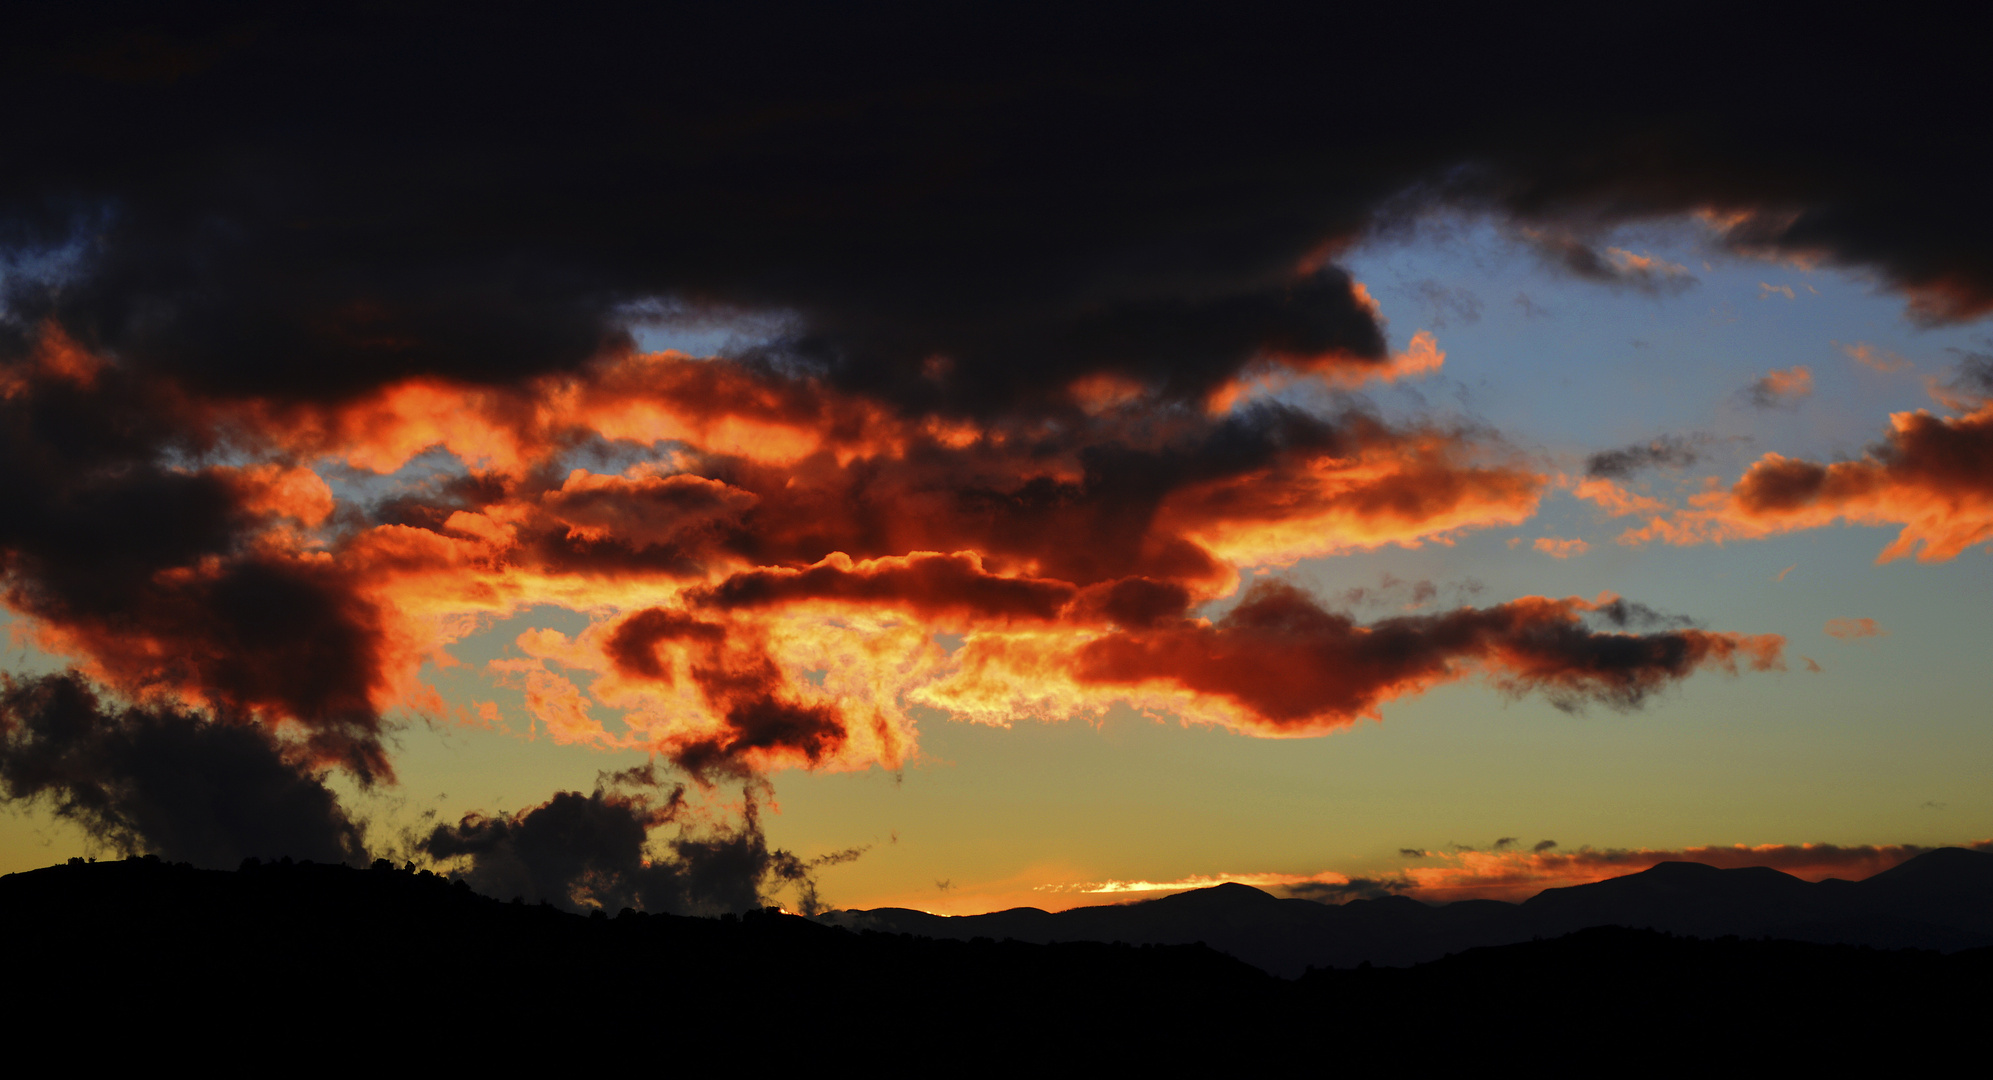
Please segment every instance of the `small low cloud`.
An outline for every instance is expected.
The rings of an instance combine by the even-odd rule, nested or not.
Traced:
[[[1700,460],[1699,439],[1675,435],[1664,435],[1649,442],[1598,452],[1586,459],[1587,476],[1626,479],[1645,469],[1663,467],[1680,469],[1692,466]]]
[[[1824,668],[1811,657],[1802,656],[1801,659],[1809,673],[1822,673]]]
[[[1865,367],[1881,373],[1898,373],[1908,370],[1913,366],[1911,361],[1901,355],[1866,342],[1857,342],[1850,344],[1838,344],[1841,351],[1851,359]]]
[[[1513,302],[1521,311],[1524,319],[1545,318],[1551,318],[1551,312],[1537,304],[1525,292],[1518,292]]]
[[[1652,296],[1676,295],[1698,284],[1698,280],[1682,265],[1651,255],[1613,246],[1595,247],[1584,239],[1571,233],[1543,230],[1525,230],[1524,238],[1548,264],[1572,276],[1606,285],[1616,290],[1632,290]]]
[[[1830,636],[1843,640],[1888,636],[1888,631],[1880,627],[1875,619],[1865,618],[1834,618],[1827,621],[1824,627],[1825,632]]]
[[[1562,560],[1582,555],[1588,551],[1590,546],[1584,539],[1574,538],[1540,537],[1533,542],[1533,548],[1556,559]]]
[[[1797,299],[1794,290],[1789,285],[1775,285],[1762,282],[1758,285],[1760,290],[1759,299],[1768,299],[1774,295],[1781,296],[1788,300]]]
[[[1810,369],[1802,364],[1788,369],[1774,369],[1748,386],[1744,392],[1751,404],[1760,409],[1793,407],[1813,392],[1813,382]]]
[[[1774,579],[1775,582],[1783,582],[1789,574],[1797,568],[1797,564],[1793,564],[1785,568],[1778,572]]]
[[[1548,851],[1557,847],[1557,841],[1545,839],[1532,846],[1531,851],[1534,853],[1540,853]]]

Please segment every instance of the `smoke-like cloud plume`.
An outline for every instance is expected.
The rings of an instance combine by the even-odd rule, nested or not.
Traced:
[[[682,829],[676,838],[653,844],[650,833],[667,824],[688,824],[684,785],[664,786],[651,766],[605,775],[592,793],[558,792],[548,802],[511,814],[465,816],[460,822],[435,826],[417,845],[430,858],[463,864],[462,874],[476,890],[493,896],[552,902],[565,907],[708,915],[760,907],[785,890],[794,890],[797,906],[808,915],[822,909],[813,872],[816,868],[856,858],[856,849],[806,861],[782,849],[769,849],[760,825],[758,802],[767,792],[752,780],[744,791],[745,809],[740,825],[699,831]]]
[[[96,841],[126,855],[146,853],[210,868],[234,868],[243,858],[290,856],[324,862],[364,863],[367,855],[361,828],[349,816],[301,747],[283,745],[261,726],[164,706],[112,706],[79,674],[68,672],[25,679],[6,677],[0,685],[0,792],[9,802],[39,803],[82,828]]]

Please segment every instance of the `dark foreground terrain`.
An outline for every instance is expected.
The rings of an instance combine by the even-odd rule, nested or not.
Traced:
[[[1697,939],[1644,930],[1598,927],[1551,939],[1475,949],[1413,967],[1316,970],[1284,980],[1205,946],[936,939],[831,926],[771,911],[715,920],[636,913],[588,918],[545,907],[501,903],[429,873],[302,864],[224,872],[133,860],[61,866],[0,878],[0,916],[7,938],[4,1014],[18,1054],[37,1044],[108,1056],[223,1058],[279,1053],[328,1066],[384,1053],[523,1070],[520,1053],[555,1050],[574,1068],[789,1070],[847,1062],[871,1072],[948,1074],[1139,1066],[1336,1069],[1360,1064],[1447,1071],[1509,1057],[1583,1065],[1569,1054],[1613,1054],[1617,1072],[1897,1057],[1966,1041],[1985,1020],[1993,950],[1895,950],[1766,939]]]

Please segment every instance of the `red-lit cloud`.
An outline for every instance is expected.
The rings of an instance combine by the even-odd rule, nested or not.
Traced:
[[[1632,634],[1589,629],[1582,620],[1598,606],[1578,599],[1526,598],[1492,608],[1396,618],[1365,626],[1324,608],[1290,586],[1262,580],[1221,620],[1182,619],[1080,637],[1028,634],[972,637],[961,650],[958,667],[919,697],[922,702],[992,720],[1006,720],[1022,697],[1038,712],[1093,711],[1118,698],[1247,731],[1277,735],[1311,734],[1377,715],[1381,703],[1477,672],[1509,691],[1539,691],[1572,706],[1591,699],[1628,707],[1662,686],[1704,666],[1735,672],[1740,661],[1757,671],[1781,667],[1783,640],[1775,636],[1747,637],[1686,630]]]

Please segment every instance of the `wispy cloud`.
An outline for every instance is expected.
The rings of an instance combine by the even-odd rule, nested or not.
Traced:
[[[1863,638],[1888,636],[1888,631],[1879,626],[1875,619],[1867,617],[1859,618],[1834,618],[1827,620],[1823,629],[1826,634],[1841,640],[1851,640]]]

